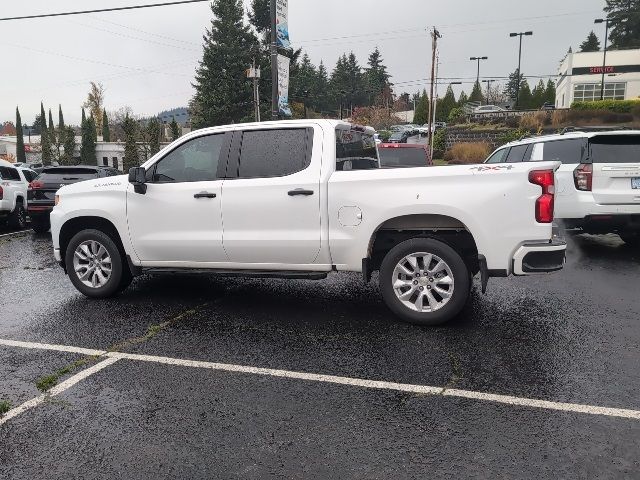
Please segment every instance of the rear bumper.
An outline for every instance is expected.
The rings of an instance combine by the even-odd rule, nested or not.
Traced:
[[[54,205],[35,205],[29,204],[27,208],[27,210],[30,216],[35,215],[44,215],[48,216],[51,212],[53,209]]]
[[[598,234],[613,233],[621,231],[640,231],[640,213],[636,214],[613,214],[589,215],[583,218],[566,219],[562,220],[566,228],[570,229],[574,229],[578,228],[583,230],[588,233]]]
[[[519,276],[546,273],[555,272],[561,270],[564,266],[566,255],[566,244],[565,240],[556,239],[545,243],[529,243],[522,246],[515,253],[513,259],[513,274]]]

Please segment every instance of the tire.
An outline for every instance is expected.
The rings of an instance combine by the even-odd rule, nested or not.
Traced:
[[[465,306],[470,294],[470,273],[461,256],[447,244],[437,240],[426,238],[416,238],[400,243],[387,253],[382,262],[379,279],[382,296],[388,308],[404,321],[418,325],[431,326],[442,324],[454,318]],[[432,272],[432,277],[426,274]],[[406,296],[402,300],[399,296]]]
[[[634,247],[640,247],[640,232],[624,232],[619,234],[619,235],[624,242],[628,245]]]
[[[116,244],[108,234],[98,230],[90,229],[79,232],[72,238],[67,247],[65,254],[66,267],[70,279],[76,289],[86,296],[92,298],[105,298],[113,296],[120,291],[124,275],[124,267],[122,257]]]
[[[14,210],[9,217],[9,226],[12,228],[23,229],[26,225],[26,212],[22,201],[18,201]]]
[[[50,229],[50,222],[48,218],[44,217],[31,217],[31,222],[32,230],[36,233],[40,234],[48,232]]]

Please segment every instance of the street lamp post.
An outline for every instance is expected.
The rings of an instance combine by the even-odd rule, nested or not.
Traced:
[[[510,37],[514,37],[519,36],[519,53],[517,75],[517,81],[518,83],[516,95],[515,109],[518,110],[519,96],[521,85],[521,67],[522,45],[522,36],[529,36],[533,35],[533,31],[526,31],[528,32],[510,33]]]
[[[477,61],[477,78],[476,82],[479,83],[480,71],[480,61],[484,60],[488,60],[488,58],[487,56],[484,56],[480,57],[470,57],[470,60],[473,61]]]
[[[605,19],[596,19],[593,23],[598,24],[605,23],[605,36],[603,58],[602,74],[601,85],[601,95],[600,100],[604,100],[605,81],[606,59],[608,43],[608,36],[610,21],[609,17]]]
[[[490,87],[491,89],[491,83],[496,82],[496,80],[494,79],[489,79],[487,80],[482,80],[482,83],[486,83],[487,85],[487,104],[489,104],[489,96],[491,92]]]

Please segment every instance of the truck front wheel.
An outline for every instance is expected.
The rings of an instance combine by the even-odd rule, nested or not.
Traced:
[[[387,253],[382,262],[379,279],[381,292],[386,305],[397,315],[405,321],[420,325],[430,326],[444,323],[455,317],[463,308],[469,297],[470,273],[462,258],[456,251],[446,244],[437,240],[426,238],[416,238],[400,243]]]
[[[71,281],[76,288],[87,297],[98,298],[104,298],[112,296],[120,291],[123,283],[123,263],[121,254],[115,242],[104,232],[93,229],[89,229],[80,232],[73,237],[69,243],[65,255],[66,266]]]

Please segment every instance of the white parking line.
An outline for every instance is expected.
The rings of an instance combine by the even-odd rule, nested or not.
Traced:
[[[375,389],[387,390],[448,397],[463,398],[486,402],[541,409],[640,420],[640,410],[614,408],[580,404],[557,402],[519,397],[423,385],[408,384],[302,372],[211,362],[181,359],[166,357],[94,350],[84,348],[7,340],[0,339],[0,345],[36,349],[52,350],[102,356],[106,355],[107,359],[81,372],[50,390],[49,395],[56,395],[69,388],[85,378],[121,359],[187,367],[274,377]],[[21,405],[10,411],[0,419],[0,425],[9,419],[41,403],[47,396],[43,395]]]
[[[110,357],[90,367],[71,377],[59,384],[53,387],[46,393],[24,403],[8,411],[4,416],[0,417],[0,426],[9,420],[22,413],[41,404],[48,398],[58,395],[83,380],[97,372],[118,361],[118,357]]]

